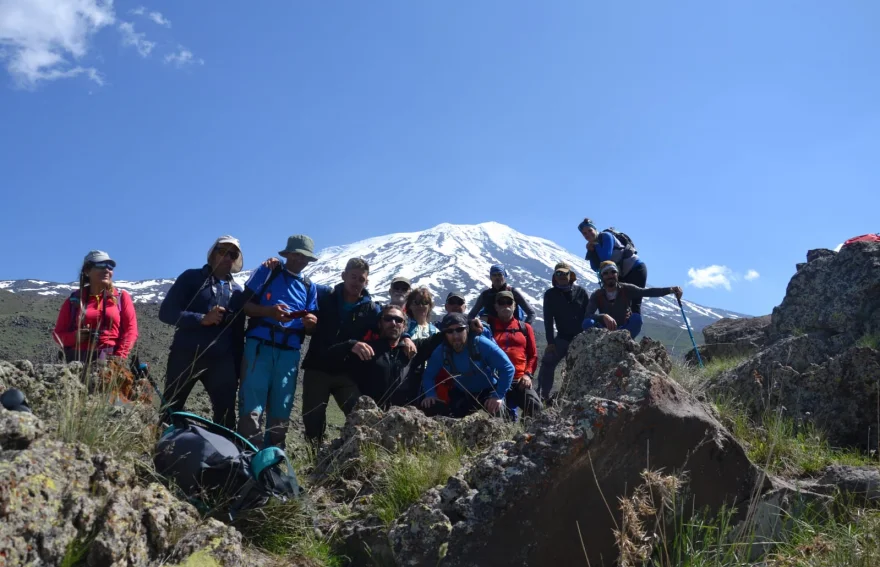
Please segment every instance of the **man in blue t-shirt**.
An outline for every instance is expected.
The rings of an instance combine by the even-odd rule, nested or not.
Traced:
[[[288,238],[287,247],[279,253],[286,263],[273,269],[261,265],[247,282],[244,294],[244,313],[251,319],[246,335],[243,378],[239,399],[239,432],[259,447],[284,445],[295,394],[302,342],[306,334],[310,334],[317,322],[317,287],[300,273],[311,262],[317,260],[312,239],[304,235],[295,235]],[[261,423],[264,413],[266,418],[266,433],[262,436]]]

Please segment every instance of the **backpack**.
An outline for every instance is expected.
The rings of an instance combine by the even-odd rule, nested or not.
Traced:
[[[180,489],[192,503],[203,511],[224,511],[232,521],[239,511],[263,507],[273,498],[283,501],[298,498],[301,491],[294,470],[284,451],[274,446],[259,450],[246,439],[237,433],[198,415],[186,412],[171,413],[172,425],[163,432],[155,447],[153,461],[157,471]]]
[[[863,242],[861,241],[870,242],[880,242],[880,234],[867,234],[863,235],[849,239],[845,241],[841,248],[847,246],[856,242]]]
[[[528,350],[530,341],[529,334],[526,330],[526,323],[518,319],[518,328],[513,330],[505,329],[505,332],[513,333],[518,332],[522,333],[525,337],[526,341],[526,350]]]
[[[617,231],[613,226],[602,231],[603,232],[608,233],[615,237],[622,245],[623,252],[623,259],[628,258],[638,253],[633,240],[623,232]],[[622,249],[619,247],[615,246],[616,249]]]
[[[299,336],[300,344],[305,340],[305,329],[292,329],[273,324],[265,321],[261,318],[250,318],[248,324],[246,333],[257,327],[268,327],[273,330],[272,335],[274,337],[274,331],[281,331],[284,337],[284,344],[287,344],[287,340],[290,334],[295,334]],[[253,296],[259,300],[263,295],[272,283],[284,270],[283,265],[279,264],[274,268],[265,282],[261,287],[258,293]],[[306,303],[313,287],[313,284],[309,278],[304,275],[300,277],[306,287]]]

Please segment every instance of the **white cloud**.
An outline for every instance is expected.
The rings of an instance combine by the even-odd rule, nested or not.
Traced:
[[[133,10],[131,10],[131,14],[138,15],[144,15],[145,13],[145,7],[143,6],[139,6],[139,7]]]
[[[148,57],[156,44],[146,39],[146,34],[136,32],[132,23],[128,22],[123,22],[119,24],[118,28],[122,36],[122,41],[123,45],[128,46],[135,47],[142,57]]]
[[[15,81],[23,87],[32,88],[40,82],[83,75],[102,85],[102,80],[98,70],[75,63],[87,54],[90,40],[94,34],[104,27],[114,23],[115,17],[111,0],[0,0],[0,58]]]
[[[731,288],[731,281],[736,279],[732,271],[726,266],[714,265],[699,269],[691,268],[687,271],[690,278],[689,284],[699,288],[710,288],[723,287],[729,291]]]
[[[757,280],[760,276],[759,272],[753,269],[749,269],[751,270],[748,270],[744,277],[744,279],[748,281],[752,281]]]
[[[194,64],[204,65],[204,60],[200,58],[195,58],[192,52],[181,46],[180,47],[178,52],[169,54],[165,56],[164,60],[166,64],[172,64],[179,68]]]
[[[170,28],[172,23],[159,12],[155,11],[150,13],[148,17],[154,22],[159,25],[164,26]]]

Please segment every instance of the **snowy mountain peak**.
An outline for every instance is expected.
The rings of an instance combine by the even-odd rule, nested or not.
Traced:
[[[329,285],[337,284],[348,260],[354,257],[364,258],[371,266],[368,288],[378,301],[386,300],[391,280],[399,275],[409,278],[415,286],[427,286],[434,295],[439,314],[447,293],[454,290],[464,295],[470,305],[489,284],[489,267],[494,264],[504,264],[507,270],[509,283],[519,289],[537,310],[540,318],[544,292],[550,287],[552,272],[557,262],[564,261],[570,264],[578,277],[578,284],[592,290],[597,286],[597,277],[580,253],[574,254],[549,240],[523,234],[501,223],[486,222],[473,225],[440,224],[424,231],[392,234],[374,237],[346,245],[329,247],[318,252],[319,260],[307,268],[306,273],[314,282]],[[683,326],[675,299],[661,298],[643,302],[643,317],[656,323],[677,327]],[[137,282],[117,281],[118,286],[129,291],[137,302],[159,303],[174,280],[162,279]],[[30,280],[0,281],[0,289],[49,295],[68,295],[75,285]],[[686,311],[697,329],[722,317],[738,317],[733,313],[685,302]],[[251,270],[236,274],[236,280],[243,285],[250,276]]]

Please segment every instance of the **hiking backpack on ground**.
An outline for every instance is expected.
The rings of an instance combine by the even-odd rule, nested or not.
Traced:
[[[171,413],[172,424],[162,435],[155,447],[154,464],[158,472],[172,482],[202,511],[223,511],[232,521],[239,511],[263,507],[273,498],[285,501],[298,497],[301,491],[294,471],[286,454],[279,447],[270,447],[260,450],[239,434],[198,415],[185,412]]]

